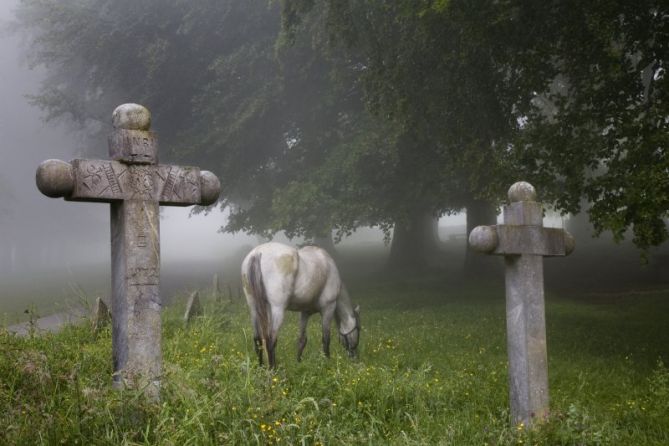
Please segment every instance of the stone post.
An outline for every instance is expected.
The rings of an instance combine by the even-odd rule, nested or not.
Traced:
[[[92,313],[91,318],[92,325],[94,332],[98,332],[110,322],[111,318],[111,313],[107,306],[101,297],[97,297],[94,306]]]
[[[187,324],[195,317],[203,315],[203,311],[202,306],[200,302],[199,295],[199,291],[195,291],[190,294],[186,304],[186,308],[183,319],[186,324]]]
[[[213,277],[212,284],[212,297],[217,300],[221,298],[221,293],[219,275],[218,273],[215,273]]]
[[[566,256],[574,250],[574,238],[563,229],[543,228],[543,206],[536,201],[536,193],[533,186],[525,182],[517,182],[509,189],[508,196],[511,203],[503,208],[504,225],[480,226],[473,229],[469,236],[470,247],[480,252],[504,256],[506,268],[505,280],[506,284],[507,344],[509,363],[509,376],[511,415],[513,424],[523,423],[528,426],[547,417],[549,409],[549,400],[544,293],[543,256]]]
[[[214,174],[198,168],[158,164],[158,148],[156,135],[150,131],[151,116],[147,109],[137,104],[124,104],[115,109],[112,116],[114,130],[109,139],[109,160],[74,159],[70,163],[54,159],[45,161],[37,168],[36,183],[40,191],[50,197],[64,197],[66,201],[110,202],[112,275],[112,346],[114,386],[144,389],[149,397],[158,398],[161,372],[161,327],[160,312],[162,304],[159,292],[160,256],[159,206],[211,205],[216,201],[220,192],[220,182]]]

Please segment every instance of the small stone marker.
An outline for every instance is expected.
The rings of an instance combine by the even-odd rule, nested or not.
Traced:
[[[184,322],[187,323],[195,316],[201,316],[203,313],[202,307],[200,303],[198,290],[191,293],[187,302],[186,309],[184,316]]]
[[[97,332],[109,323],[111,319],[111,314],[109,309],[101,297],[97,297],[93,310],[92,315],[92,322],[93,330]]]
[[[214,174],[197,168],[158,164],[157,136],[149,130],[151,121],[150,111],[139,104],[123,104],[115,109],[112,116],[114,130],[109,138],[109,160],[74,159],[70,163],[58,160],[48,160],[41,163],[36,172],[36,183],[41,192],[50,197],[64,197],[66,201],[109,202],[111,211],[112,306],[112,350],[115,387],[144,388],[148,396],[158,399],[161,370],[161,332],[159,284],[160,251],[159,230],[159,205],[181,206],[214,204],[220,192],[220,182]]]
[[[212,289],[213,299],[217,299],[221,296],[221,292],[218,273],[215,273],[213,277],[212,285]]]
[[[509,188],[508,196],[511,203],[503,208],[504,224],[495,226],[479,226],[473,229],[469,236],[469,242],[472,248],[480,252],[504,256],[506,268],[507,347],[508,351],[511,416],[514,424],[524,423],[528,427],[536,420],[542,420],[548,415],[549,403],[545,320],[543,256],[565,256],[572,252],[575,245],[574,238],[563,229],[543,227],[543,206],[536,201],[535,187],[526,182],[517,182]]]

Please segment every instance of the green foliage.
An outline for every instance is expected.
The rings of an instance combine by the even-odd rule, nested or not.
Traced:
[[[105,133],[109,131],[108,116],[117,104],[130,100],[143,103],[152,111],[154,126],[161,139],[162,151],[200,165],[218,174],[222,182],[222,206],[231,205],[232,220],[227,229],[264,233],[284,229],[290,232],[311,235],[322,232],[326,225],[347,225],[348,221],[339,222],[337,215],[347,213],[345,198],[335,188],[326,194],[336,209],[321,208],[315,223],[313,210],[290,216],[289,222],[271,207],[275,195],[306,177],[303,172],[321,168],[350,134],[359,135],[368,119],[357,119],[363,113],[357,88],[343,70],[333,70],[332,66],[349,63],[331,51],[326,59],[315,41],[322,16],[312,13],[300,29],[305,32],[289,46],[278,43],[280,21],[277,5],[264,0],[215,2],[153,1],[136,2],[97,0],[63,2],[23,0],[17,12],[18,27],[28,38],[30,59],[34,65],[44,65],[49,73],[41,92],[33,97],[33,103],[45,111],[47,119],[71,118],[78,123]],[[291,224],[282,228],[279,222]]]
[[[348,234],[360,225],[370,224],[389,228],[406,207],[400,194],[409,192],[394,181],[400,170],[392,134],[388,129],[376,122],[368,122],[362,130],[348,126],[351,133],[346,140],[332,146],[321,163],[310,169],[304,169],[295,173],[283,187],[276,189],[266,207],[274,215],[273,231],[284,230],[290,236],[309,234],[328,234],[334,227],[340,236]],[[241,212],[232,219],[231,225],[253,225],[251,212]]]
[[[154,405],[143,400],[138,393],[111,391],[110,329],[94,335],[89,326],[71,327],[58,334],[23,339],[0,332],[0,425],[0,442],[4,444],[375,444],[433,444],[640,445],[665,444],[669,439],[669,424],[666,416],[669,373],[660,358],[666,359],[668,341],[664,318],[667,308],[666,294],[621,303],[592,305],[549,297],[547,314],[551,389],[551,420],[534,430],[509,425],[505,343],[504,306],[499,287],[479,283],[476,287],[455,288],[435,280],[380,284],[358,283],[350,288],[363,310],[360,360],[351,362],[337,345],[328,361],[319,352],[320,329],[314,320],[309,327],[309,343],[302,363],[294,361],[297,319],[292,312],[282,329],[278,346],[279,370],[273,372],[257,367],[247,309],[242,302],[205,302],[205,315],[184,327],[181,304],[165,309],[163,336],[164,372],[162,403]]]
[[[284,0],[284,33],[292,35],[301,12],[318,7],[326,11],[330,46],[342,45],[363,69],[360,75],[368,108],[405,129],[415,144],[401,160],[416,159],[421,167],[430,159],[454,180],[444,188],[465,196],[459,202],[464,205],[473,198],[497,199],[510,183],[521,178],[532,181],[562,212],[578,212],[581,197],[593,202],[590,218],[598,231],[611,230],[618,241],[632,227],[634,244],[644,249],[661,243],[669,237],[665,222],[669,208],[667,193],[667,76],[669,12],[665,4],[652,1],[634,2],[541,3],[524,1],[490,2],[446,1],[323,1]],[[443,179],[429,171],[418,170],[418,178]],[[459,203],[450,196],[449,204]]]
[[[34,65],[44,65],[48,75],[39,94],[33,97],[33,102],[45,111],[47,119],[69,118],[82,125],[96,123],[103,135],[109,131],[110,112],[119,104],[130,101],[142,103],[152,111],[154,127],[161,137],[163,151],[188,157],[194,147],[200,151],[196,159],[205,162],[225,144],[234,143],[243,128],[248,134],[248,117],[264,110],[274,73],[272,47],[278,27],[277,10],[268,6],[265,0],[188,2],[179,0],[163,1],[122,1],[92,0],[62,2],[23,0],[17,10],[17,29],[27,36],[29,61]],[[228,131],[222,140],[212,143],[210,131],[187,143],[181,139],[195,127],[202,129],[201,119],[206,119],[209,128],[218,129],[223,123]],[[210,119],[202,109],[203,98],[208,96],[219,101],[217,119]],[[224,92],[215,91],[213,81],[229,83]],[[250,135],[243,143],[252,144]],[[240,168],[235,164],[229,170]]]
[[[534,90],[541,90],[546,81],[530,76],[521,76],[517,61],[542,60],[529,58],[530,51],[523,43],[534,39],[535,28],[524,26],[532,20],[533,7],[519,13],[509,3],[406,1],[365,1],[335,2],[324,0],[318,5],[328,13],[329,46],[343,47],[358,66],[367,106],[373,113],[390,121],[404,136],[398,147],[402,164],[406,166],[401,179],[409,182],[408,187],[427,193],[429,206],[441,212],[461,208],[474,198],[498,198],[514,177],[505,148],[520,128],[518,119],[530,106]],[[309,7],[314,2],[299,2],[285,1],[296,11]],[[289,27],[283,32],[294,33]]]
[[[610,230],[618,240],[632,227],[634,244],[644,249],[669,238],[665,222],[669,205],[666,146],[669,133],[666,65],[669,55],[667,6],[653,1],[567,2],[428,0],[284,0],[268,3],[264,0],[186,1],[22,0],[17,12],[18,23],[28,37],[30,62],[47,67],[48,79],[33,100],[51,118],[66,118],[106,134],[109,113],[116,104],[132,100],[151,108],[164,150],[214,171],[222,180],[224,205],[231,204],[232,220],[227,229],[266,233],[283,229],[290,233],[311,236],[336,228],[342,234],[363,223],[389,228],[422,213],[437,216],[466,207],[479,200],[500,201],[509,185],[520,178],[531,181],[561,211],[576,212],[583,197],[593,203],[590,215],[597,231]]]
[[[555,62],[551,83],[537,98],[537,107],[529,112],[527,129],[521,155],[530,167],[530,175],[555,186],[553,197],[562,209],[577,211],[580,197],[584,196],[593,203],[590,217],[598,231],[611,230],[617,239],[621,239],[627,229],[633,228],[633,243],[642,248],[661,244],[668,236],[665,221],[669,207],[667,191],[667,169],[669,165],[666,149],[669,142],[666,116],[669,112],[666,67],[669,57],[669,23],[667,5],[651,1],[634,2],[615,1],[547,5],[542,12],[545,34],[549,39],[542,43]]]

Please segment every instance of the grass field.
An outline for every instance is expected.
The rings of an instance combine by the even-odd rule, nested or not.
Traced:
[[[0,444],[149,444],[172,445],[244,444],[487,445],[664,445],[669,444],[669,291],[630,292],[606,295],[547,294],[547,310],[551,419],[535,430],[509,425],[503,285],[499,279],[455,286],[439,278],[420,278],[395,281],[367,279],[349,284],[355,301],[361,305],[362,334],[359,360],[351,362],[336,344],[329,361],[321,356],[317,317],[312,318],[307,349],[302,363],[295,362],[296,314],[286,319],[279,338],[277,372],[257,367],[245,304],[239,300],[207,301],[206,314],[187,327],[181,321],[184,297],[164,312],[164,365],[163,396],[161,404],[146,403],[137,393],[111,391],[110,329],[95,335],[88,326],[71,327],[58,334],[22,339],[0,334]]]

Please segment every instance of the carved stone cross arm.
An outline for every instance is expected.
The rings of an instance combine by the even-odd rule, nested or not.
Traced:
[[[517,255],[526,254],[544,256],[548,257],[569,255],[574,249],[575,243],[573,236],[561,228],[543,228],[543,209],[541,203],[536,202],[536,193],[531,185],[525,182],[518,182],[511,187],[508,194],[511,203],[503,208],[504,225],[480,226],[473,229],[469,236],[469,244],[475,250],[483,253],[497,255]]]
[[[574,250],[574,239],[568,232],[559,228],[545,228],[541,226],[501,225],[492,226],[480,226],[475,228],[470,235],[470,245],[476,250],[480,252],[495,255],[514,255],[529,254],[547,257],[560,256],[566,256]]]
[[[167,165],[131,165],[111,160],[99,160],[75,159],[69,162],[51,159],[41,163],[36,174],[37,185],[40,191],[50,197],[64,197],[67,201],[109,202],[135,199],[155,201],[161,205],[182,206],[213,204],[217,200],[220,189],[220,183],[216,176],[208,171],[202,171],[196,167]]]

